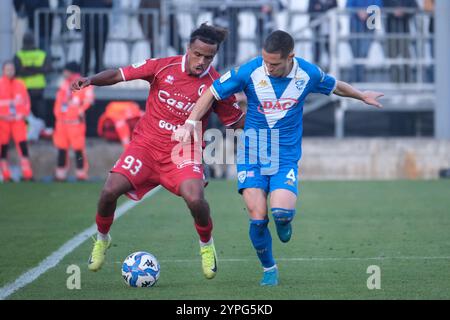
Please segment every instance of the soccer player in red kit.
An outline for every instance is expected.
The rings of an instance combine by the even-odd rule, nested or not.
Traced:
[[[72,84],[72,90],[79,90],[89,85],[104,86],[126,81],[141,79],[148,81],[151,87],[146,106],[146,112],[135,127],[130,145],[121,156],[109,174],[100,196],[96,218],[98,233],[89,262],[89,270],[98,271],[104,262],[106,250],[111,245],[110,228],[113,222],[117,199],[124,194],[134,200],[139,200],[149,191],[160,184],[174,194],[183,197],[194,219],[194,225],[200,239],[200,251],[203,271],[206,278],[211,279],[215,276],[217,269],[217,258],[212,236],[212,223],[209,206],[204,197],[204,178],[202,165],[194,162],[175,164],[171,158],[171,152],[178,142],[172,140],[172,135],[176,128],[184,123],[204,89],[208,88],[219,75],[211,65],[213,60],[228,31],[203,23],[198,29],[192,32],[186,54],[182,56],[177,56],[158,59],[150,59],[121,69],[105,71],[88,78],[81,78]],[[242,128],[244,121],[244,114],[239,108],[234,97],[218,102],[213,109],[225,125],[234,128]],[[205,128],[208,115],[203,118],[203,128]]]

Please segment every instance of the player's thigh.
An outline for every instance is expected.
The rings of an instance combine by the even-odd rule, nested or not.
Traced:
[[[27,140],[27,128],[26,124],[24,120],[19,120],[21,121],[15,121],[11,123],[12,132],[13,138],[16,144],[18,144],[22,142]]]
[[[288,191],[293,194],[296,199],[298,192],[298,165],[295,163],[287,163],[280,166],[278,172],[270,177],[270,194],[275,193],[274,201],[279,201],[276,199],[287,199],[282,201],[288,201],[288,198],[294,198],[291,196],[286,196],[290,194],[282,191],[276,192],[278,190],[284,190]],[[272,203],[272,207],[275,207]]]
[[[203,165],[193,163],[189,163],[181,165],[177,165],[172,162],[166,161],[160,164],[161,171],[161,185],[174,194],[183,197],[186,201],[194,197],[203,196],[203,188],[206,184]],[[195,189],[189,190],[190,187],[194,187]]]
[[[186,202],[190,203],[201,200],[204,200],[204,191],[205,181],[202,179],[186,179],[180,183],[179,190],[179,192],[181,196]]]
[[[121,174],[114,172],[109,173],[103,188],[102,191],[102,195],[109,196],[113,196],[117,198],[118,197],[134,189],[131,183],[128,178]]]
[[[242,191],[243,198],[247,207],[248,213],[250,218],[256,220],[262,220],[266,219],[267,215],[267,193],[263,189],[257,188],[247,188]]]
[[[269,192],[269,176],[261,174],[261,169],[259,165],[255,164],[256,165],[248,164],[238,164],[237,167],[238,188],[238,192],[242,194],[243,190],[252,188],[255,189],[262,189],[267,195]]]
[[[2,120],[0,120],[0,144],[3,145],[9,144],[10,136],[10,122]]]
[[[291,191],[286,189],[277,189],[270,193],[270,204],[271,208],[272,208],[295,209],[296,207],[297,195]]]
[[[125,177],[129,181],[133,188],[127,195],[129,197],[134,200],[140,200],[146,193],[160,184],[160,180],[159,175],[160,175],[158,163],[152,159],[147,150],[143,147],[132,143],[122,154],[119,159],[111,170],[111,172],[119,174]]]

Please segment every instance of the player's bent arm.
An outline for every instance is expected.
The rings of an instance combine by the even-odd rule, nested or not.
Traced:
[[[210,89],[207,89],[197,101],[187,121],[199,121],[204,117],[211,107],[215,99],[214,95]]]
[[[92,85],[99,86],[106,86],[113,85],[120,82],[124,81],[122,74],[119,69],[111,69],[99,73],[93,76],[88,78],[90,80],[90,84]]]
[[[190,141],[191,136],[194,132],[196,125],[206,114],[211,107],[215,99],[213,94],[210,89],[207,89],[197,101],[194,107],[184,125],[180,127],[174,132],[173,136],[173,140],[184,142]],[[196,139],[196,135],[194,133],[194,139]]]
[[[345,82],[337,80],[336,88],[333,94],[343,97],[347,97],[352,98],[363,101],[365,103],[382,109],[382,104],[377,100],[385,95],[379,92],[369,91],[361,91],[357,89],[349,84]]]
[[[102,87],[103,86],[110,86],[117,83],[124,81],[123,77],[122,76],[122,72],[120,72],[120,69],[111,69],[96,74],[91,77],[88,78],[90,82],[91,85],[96,86]]]
[[[120,82],[124,81],[122,74],[120,69],[111,69],[99,73],[87,78],[81,78],[72,83],[72,90],[80,90],[90,85],[99,86],[106,86],[113,85]]]

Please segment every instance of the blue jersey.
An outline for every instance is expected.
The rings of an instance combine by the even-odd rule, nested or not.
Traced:
[[[286,77],[280,78],[269,76],[261,55],[236,69],[228,72],[214,82],[211,90],[217,100],[225,99],[235,93],[243,91],[247,95],[248,104],[244,131],[247,135],[250,129],[255,131],[260,141],[267,142],[269,151],[273,150],[272,135],[276,132],[279,142],[280,163],[287,162],[298,162],[301,156],[302,125],[303,109],[306,96],[310,93],[319,93],[329,95],[334,91],[337,83],[335,78],[324,73],[319,67],[300,58],[294,58],[294,64],[291,72]],[[248,139],[244,139],[246,151],[251,153],[253,148],[249,145]]]

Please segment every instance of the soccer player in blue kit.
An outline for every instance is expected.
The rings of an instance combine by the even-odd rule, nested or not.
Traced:
[[[248,105],[243,138],[242,148],[238,148],[238,189],[245,201],[250,218],[249,235],[263,268],[262,286],[274,286],[278,284],[278,269],[272,251],[272,240],[268,225],[268,196],[270,203],[270,208],[279,239],[283,242],[289,242],[292,232],[291,223],[295,215],[298,187],[298,163],[302,154],[301,144],[303,127],[302,121],[304,102],[309,93],[333,94],[360,100],[369,105],[382,108],[378,99],[384,95],[378,92],[368,91],[361,92],[350,85],[324,73],[319,67],[295,56],[293,38],[286,32],[278,30],[270,34],[264,43],[262,55],[242,65],[238,69],[229,71],[219,79],[200,97],[185,124],[175,132],[174,138],[179,141],[189,141],[200,120],[210,107],[214,100],[222,100],[242,90],[247,95]]]

